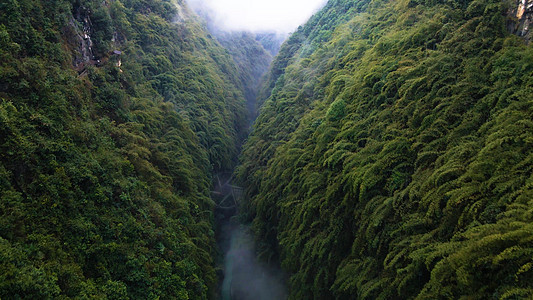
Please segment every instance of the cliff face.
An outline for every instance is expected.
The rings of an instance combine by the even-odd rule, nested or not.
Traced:
[[[500,1],[434,1],[428,0],[384,1],[352,1],[336,0],[330,2],[283,45],[273,64],[260,100],[264,102],[253,130],[244,148],[239,174],[249,199],[243,206],[260,241],[262,258],[279,258],[284,269],[290,274],[290,299],[525,299],[533,297],[532,223],[533,117],[533,49],[524,42],[530,39],[530,1],[510,6]]]
[[[520,0],[514,2],[514,6],[510,10],[509,15],[510,21],[508,27],[511,32],[520,36],[528,43],[530,43],[532,37],[531,34],[531,27],[533,24],[533,1],[529,0]]]
[[[190,14],[185,4],[168,1],[10,0],[0,2],[0,299],[96,298],[101,299],[206,299],[213,295],[216,279],[213,261],[214,245],[212,217],[213,203],[210,197],[211,175],[213,171],[231,169],[236,158],[238,145],[246,130],[245,104],[236,67],[232,59]]]

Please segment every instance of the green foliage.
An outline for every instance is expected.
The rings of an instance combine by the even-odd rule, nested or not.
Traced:
[[[233,57],[237,67],[240,80],[244,91],[244,95],[247,102],[248,111],[252,113],[252,118],[256,116],[257,106],[256,102],[257,96],[262,80],[263,75],[267,72],[272,58],[270,54],[256,41],[251,33],[241,32],[215,32],[216,37],[223,47],[228,50],[229,54]]]
[[[0,2],[0,299],[92,298],[97,299],[204,299],[213,296],[216,279],[213,258],[215,252],[210,192],[212,172],[231,168],[236,159],[237,147],[245,132],[246,122],[243,94],[233,61],[217,43],[206,38],[207,34],[183,5],[180,12],[185,21],[178,24],[170,22],[179,10],[169,1],[14,0]],[[121,55],[110,54],[114,50],[121,50]]]
[[[532,252],[533,140],[533,50],[520,39],[505,32],[505,5],[498,1],[355,1],[334,0],[286,41],[275,60],[259,100],[264,103],[252,133],[244,148],[238,174],[246,189],[248,200],[243,206],[246,217],[251,220],[261,245],[261,255],[266,259],[279,259],[290,275],[290,299],[527,299],[533,296]]]

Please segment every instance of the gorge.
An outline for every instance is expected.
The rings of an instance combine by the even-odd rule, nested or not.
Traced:
[[[208,15],[193,12],[186,0],[1,0],[0,9],[0,299],[531,299],[533,295],[533,50],[531,46],[532,1],[526,0],[331,0],[279,45],[274,34],[224,31],[211,24]]]

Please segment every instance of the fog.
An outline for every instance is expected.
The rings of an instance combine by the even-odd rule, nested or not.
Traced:
[[[293,31],[300,25],[304,24],[310,16],[325,4],[327,0],[189,0],[188,3],[196,10],[206,11],[210,16],[218,27],[225,30],[232,31],[271,32],[275,32],[279,34],[286,34]]]
[[[285,277],[281,270],[277,267],[268,265],[258,260],[256,257],[254,240],[249,228],[246,226],[236,224],[225,228],[230,237],[230,243],[229,248],[225,255],[224,273],[225,273],[222,289],[221,300],[281,300],[287,298],[286,290],[284,284]]]
[[[231,173],[219,173],[215,176],[213,196],[216,203],[215,216],[217,244],[223,261],[217,261],[222,270],[221,282],[218,293],[221,300],[282,300],[287,298],[285,283],[287,277],[278,266],[259,261],[256,255],[256,249],[253,236],[249,227],[240,223],[236,214],[236,201],[233,197],[237,195],[230,184],[232,178]]]

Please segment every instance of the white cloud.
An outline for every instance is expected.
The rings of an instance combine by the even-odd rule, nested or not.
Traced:
[[[309,17],[321,7],[325,4],[326,0],[189,0],[188,2],[194,7],[200,6],[208,9],[213,13],[216,23],[225,30],[244,30],[256,32],[261,31],[275,31],[279,33],[287,33],[293,31],[300,25],[306,22]]]

